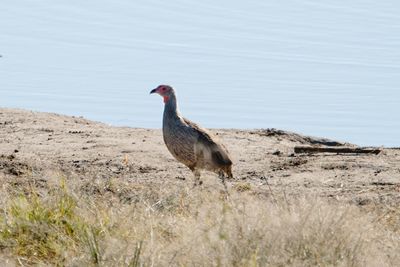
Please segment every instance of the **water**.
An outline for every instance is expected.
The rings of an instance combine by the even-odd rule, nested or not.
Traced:
[[[184,115],[206,127],[227,128],[261,128],[274,127],[366,145],[400,146],[400,104],[400,2],[396,0],[381,1],[307,0],[286,2],[282,1],[211,1],[157,0],[81,1],[75,0],[53,1],[3,0],[0,15],[0,106],[21,108],[82,116],[114,125],[160,128],[163,106],[161,97],[147,94],[159,84],[171,84],[177,89],[180,108]]]

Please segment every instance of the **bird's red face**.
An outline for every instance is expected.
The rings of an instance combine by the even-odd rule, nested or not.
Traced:
[[[156,93],[163,97],[164,101],[164,103],[167,103],[173,90],[171,86],[165,85],[159,85],[159,86],[151,91],[150,94]]]

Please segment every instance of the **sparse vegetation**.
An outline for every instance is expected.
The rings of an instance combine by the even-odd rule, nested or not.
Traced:
[[[330,203],[320,198],[311,196],[298,198],[285,196],[284,192],[269,192],[274,195],[261,196],[253,194],[250,186],[239,184],[228,198],[224,192],[214,188],[166,187],[150,185],[130,186],[127,182],[115,180],[97,180],[91,184],[99,189],[88,191],[84,181],[69,180],[66,186],[62,178],[60,183],[43,189],[21,185],[13,190],[3,190],[0,229],[0,246],[3,260],[7,259],[21,265],[107,266],[312,266],[391,266],[398,262],[400,253],[399,227],[395,224],[399,211],[392,207],[385,212],[381,208],[365,211],[354,205],[336,201]]]

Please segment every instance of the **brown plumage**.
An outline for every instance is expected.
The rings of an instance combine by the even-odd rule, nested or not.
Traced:
[[[176,97],[174,89],[170,86],[166,85],[161,85],[154,89],[149,93],[159,93],[164,99],[165,104],[163,118],[163,136],[165,144],[172,155],[180,162],[187,166],[195,174],[195,185],[200,183],[200,170],[204,169],[210,171],[218,173],[225,187],[225,174],[228,178],[232,178],[232,162],[226,149],[218,140],[217,138],[205,129],[181,116],[178,110]]]

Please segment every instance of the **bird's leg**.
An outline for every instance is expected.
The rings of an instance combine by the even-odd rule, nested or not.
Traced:
[[[225,179],[225,175],[223,171],[219,171],[219,178],[221,179],[222,183],[224,186],[226,192],[228,193],[227,185],[226,184]]]
[[[202,183],[202,181],[200,179],[200,171],[198,169],[194,169],[196,170],[193,170],[193,172],[195,179],[194,183],[194,187],[198,185],[201,185]]]
[[[231,166],[229,166],[226,170],[227,177],[230,179],[233,179],[233,176]]]

